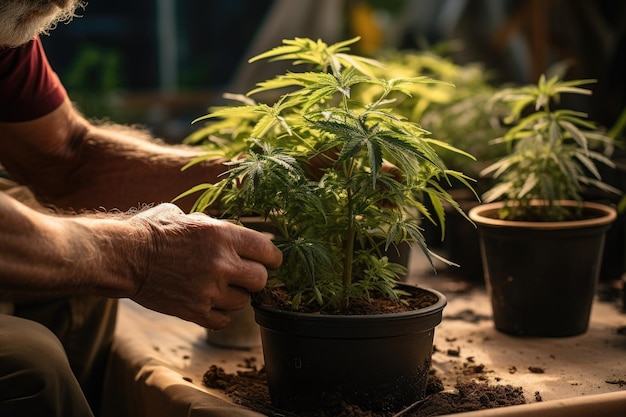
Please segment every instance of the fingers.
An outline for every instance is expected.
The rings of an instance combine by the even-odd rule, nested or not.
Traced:
[[[207,305],[207,303],[203,303],[197,306],[197,310],[192,309],[180,318],[194,322],[206,328],[216,330],[222,329],[226,327],[230,324],[230,313],[241,309],[249,303],[250,299],[249,292],[241,288],[231,286],[223,295],[221,298],[215,300],[213,305]]]
[[[197,216],[198,219],[213,222],[218,222],[223,229],[221,241],[225,244],[227,241],[239,258],[240,275],[251,275],[249,276],[263,275],[265,280],[267,273],[265,268],[276,269],[282,264],[282,252],[273,243],[267,234],[254,230],[226,221],[218,221],[200,213],[194,213],[189,216]]]
[[[248,291],[249,292],[256,292],[260,291],[265,287],[268,277],[268,273],[266,267],[257,262],[241,259],[237,266],[237,270],[232,272],[229,281],[229,286],[239,287]]]
[[[231,318],[229,312],[217,309],[213,309],[202,315],[198,315],[196,319],[188,319],[194,322],[205,328],[215,330],[220,330],[226,328],[230,323]]]
[[[273,244],[268,236],[260,232],[237,226],[238,239],[234,240],[235,248],[240,257],[260,263],[270,269],[276,269],[282,264],[282,252]]]
[[[251,292],[257,292],[264,288],[267,281],[268,275],[267,269],[276,269],[282,264],[282,252],[272,242],[266,234],[229,223],[224,223],[225,228],[224,232],[230,237],[231,249],[235,256],[230,264],[231,270],[227,272],[229,279],[229,285],[239,286],[244,288]]]

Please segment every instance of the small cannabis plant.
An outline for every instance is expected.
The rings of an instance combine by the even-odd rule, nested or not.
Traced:
[[[200,119],[207,124],[189,139],[193,142],[202,142],[209,147],[205,157],[213,157],[219,151],[230,158],[229,170],[217,184],[199,184],[183,195],[202,192],[192,210],[203,211],[217,207],[227,219],[251,215],[261,216],[274,225],[277,243],[284,253],[284,264],[270,283],[284,287],[290,293],[292,309],[304,305],[315,305],[317,310],[337,311],[346,308],[353,298],[369,300],[375,293],[399,301],[403,293],[396,288],[398,275],[405,272],[404,267],[391,263],[382,253],[403,242],[417,243],[432,263],[433,254],[429,251],[420,226],[421,217],[444,224],[443,201],[460,210],[456,202],[439,184],[447,178],[454,178],[471,187],[464,173],[448,170],[436,151],[442,149],[465,153],[431,137],[417,124],[394,112],[402,97],[409,97],[409,87],[415,84],[436,82],[425,77],[384,78],[375,76],[381,69],[378,61],[346,53],[357,38],[331,45],[304,38],[296,38],[250,60],[291,60],[295,66],[304,66],[304,72],[289,71],[261,83],[245,96],[233,96],[235,105],[216,108]],[[250,97],[261,94],[275,97],[271,104],[257,102]],[[430,213],[422,202],[427,198],[435,209]]]
[[[607,192],[620,192],[602,181],[596,164],[601,163],[613,167],[612,162],[600,149],[611,149],[611,140],[583,113],[569,109],[557,109],[561,95],[567,93],[583,95],[590,95],[592,91],[579,87],[595,80],[582,80],[564,81],[558,76],[547,77],[543,74],[536,85],[503,89],[494,95],[493,100],[507,102],[510,106],[510,114],[504,121],[511,126],[504,136],[494,141],[507,143],[510,152],[484,170],[481,175],[492,175],[497,183],[483,195],[483,202],[502,200],[506,203],[499,213],[500,218],[509,220],[562,221],[582,217],[582,208],[573,213],[558,203],[563,200],[583,201],[583,193],[587,187],[594,187]],[[542,205],[530,205],[531,201],[540,201]]]

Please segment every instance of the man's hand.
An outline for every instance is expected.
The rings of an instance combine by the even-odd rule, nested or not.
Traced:
[[[195,322],[207,328],[218,329],[226,327],[231,320],[228,312],[243,308],[249,300],[249,293],[261,290],[265,285],[268,277],[267,268],[274,269],[279,267],[282,261],[282,253],[273,244],[269,238],[261,233],[198,213],[188,215],[172,204],[162,204],[131,217],[130,223],[143,230],[138,234],[146,240],[137,244],[134,263],[140,267],[135,273],[136,286],[130,298],[149,308]]]

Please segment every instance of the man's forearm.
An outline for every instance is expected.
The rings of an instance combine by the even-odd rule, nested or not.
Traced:
[[[60,208],[77,210],[86,209],[118,209],[124,211],[142,204],[168,202],[191,187],[203,182],[215,182],[225,168],[221,160],[208,161],[181,172],[185,164],[202,154],[202,150],[189,147],[161,145],[141,131],[119,126],[94,126],[78,115],[69,101],[51,113],[31,122],[7,124],[0,123],[0,160],[15,180],[30,187],[39,199]],[[185,211],[190,207],[194,196],[176,203]]]
[[[111,125],[92,128],[81,144],[76,156],[78,162],[73,170],[67,173],[66,181],[63,185],[63,192],[51,197],[51,203],[64,207],[97,209],[101,208],[126,210],[144,204],[169,202],[181,193],[202,182],[216,182],[225,169],[224,160],[212,159],[181,172],[184,165],[202,154],[201,150],[188,147],[164,145],[158,143],[141,132],[124,127]],[[176,203],[186,211],[191,207],[192,197]]]
[[[130,243],[136,231],[128,228],[128,237],[124,231],[122,222],[109,219],[67,218],[41,213],[25,206],[7,195],[0,193],[0,293],[0,300],[18,300],[72,294],[93,294],[117,297],[132,294],[132,265],[128,265],[127,259],[141,259],[126,255],[123,259],[119,254],[125,252],[124,248],[113,248],[107,243],[114,240],[119,243]],[[129,248],[140,249],[141,245],[129,245]],[[124,234],[124,239],[119,239],[120,234]],[[82,224],[91,221],[90,225]]]

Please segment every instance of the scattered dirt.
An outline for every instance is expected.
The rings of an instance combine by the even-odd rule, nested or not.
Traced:
[[[474,310],[470,309],[466,309],[459,312],[453,315],[446,316],[446,320],[455,320],[464,321],[470,323],[478,323],[485,320],[493,320],[492,316],[477,314]]]
[[[610,380],[609,380],[604,381],[608,384],[619,385],[620,388],[626,386],[626,380],[620,379],[612,379]]]
[[[310,413],[299,413],[299,417],[429,417],[483,409],[522,404],[526,403],[522,388],[508,385],[493,385],[483,382],[476,382],[469,378],[465,381],[457,383],[454,391],[445,391],[442,381],[431,371],[429,377],[425,399],[396,414],[371,412],[341,401],[328,401],[321,410]],[[226,373],[223,368],[213,365],[204,374],[203,383],[211,388],[220,390],[231,397],[234,402],[264,414],[275,417],[282,416],[291,417],[296,415],[272,407],[266,382],[265,370],[251,358],[241,365],[242,369],[236,373]],[[475,375],[485,372],[484,366],[467,364],[464,375]]]
[[[469,381],[455,385],[456,392],[441,392],[428,398],[424,405],[405,415],[415,417],[428,417],[483,409],[487,409],[513,405],[525,404],[526,401],[521,387],[515,387],[508,385],[491,385],[486,383]]]

